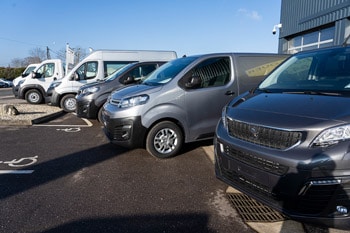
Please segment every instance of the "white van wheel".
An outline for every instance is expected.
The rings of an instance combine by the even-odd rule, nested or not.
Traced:
[[[68,94],[66,95],[62,98],[62,99],[60,103],[61,108],[66,112],[74,112],[76,108],[76,102],[75,95],[73,94]]]
[[[26,101],[31,104],[40,104],[42,102],[43,98],[40,92],[41,91],[39,91],[35,89],[31,89],[26,92],[25,97]]]
[[[164,159],[165,158],[169,158],[174,156],[178,153],[182,146],[183,142],[183,137],[182,132],[178,126],[172,122],[168,121],[164,121],[157,124],[150,130],[147,136],[146,141],[146,150],[153,156]]]

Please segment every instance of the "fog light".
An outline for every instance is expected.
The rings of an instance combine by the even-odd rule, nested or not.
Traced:
[[[338,213],[343,214],[347,214],[348,212],[348,211],[347,207],[341,206],[336,206],[336,209]]]
[[[224,153],[224,145],[221,143],[219,143],[221,153]]]

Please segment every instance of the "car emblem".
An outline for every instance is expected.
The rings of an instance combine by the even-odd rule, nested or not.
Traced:
[[[258,138],[258,133],[259,135],[258,130],[258,129],[253,126],[253,127],[250,128],[250,132],[255,139]]]

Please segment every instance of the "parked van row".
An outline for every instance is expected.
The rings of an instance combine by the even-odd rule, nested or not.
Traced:
[[[95,82],[95,81],[104,80],[105,78],[129,63],[145,61],[163,61],[165,62],[177,58],[176,52],[172,51],[155,51],[119,50],[100,50],[92,53],[82,61],[75,66],[66,76],[66,77],[51,84],[49,91],[49,95],[51,95],[51,105],[58,106],[67,112],[74,112],[76,109],[76,101],[75,97],[78,92],[79,88],[83,85]]]
[[[76,108],[76,103],[75,96],[82,85],[104,79],[109,75],[118,70],[127,64],[134,62],[145,61],[156,61],[165,62],[177,58],[176,52],[172,51],[135,50],[99,50],[93,52],[78,64],[65,76],[64,64],[60,59],[45,60],[34,69],[31,74],[27,75],[23,74],[23,78],[18,78],[13,88],[13,92],[16,98],[26,99],[28,103],[34,104],[49,103],[54,106],[58,106],[67,112],[73,112]]]

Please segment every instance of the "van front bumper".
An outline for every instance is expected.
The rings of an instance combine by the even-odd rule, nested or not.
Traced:
[[[144,140],[146,133],[146,128],[142,126],[141,122],[141,118],[140,116],[124,118],[114,119],[116,118],[111,118],[107,115],[103,114],[102,117],[102,122],[104,126],[104,132],[107,137],[111,143],[127,148],[140,148],[144,146]]]
[[[60,94],[58,93],[54,90],[53,89],[50,101],[50,105],[53,106],[60,106]],[[51,94],[51,91],[50,92]]]
[[[12,86],[12,91],[15,97],[16,98],[20,97],[18,95],[19,89],[19,85],[15,86]]]
[[[327,164],[335,164],[335,161],[325,159],[326,157],[322,153],[331,155],[340,151],[336,150],[315,154],[309,162],[301,161],[296,163],[285,160],[278,160],[278,157],[267,153],[266,149],[229,136],[227,132],[220,121],[217,127],[214,142],[215,164],[215,171],[217,178],[221,180],[245,194],[295,220],[330,227],[345,229],[350,229],[350,176],[348,171],[338,170],[335,165],[331,171]],[[279,152],[279,158],[283,157],[283,152]],[[323,158],[317,161],[317,157]],[[296,153],[293,157],[297,157]]]
[[[99,109],[99,107],[95,105],[95,104],[94,100],[83,100],[78,97],[76,97],[77,103],[76,101],[77,106],[76,110],[77,116],[81,118],[96,119]]]

